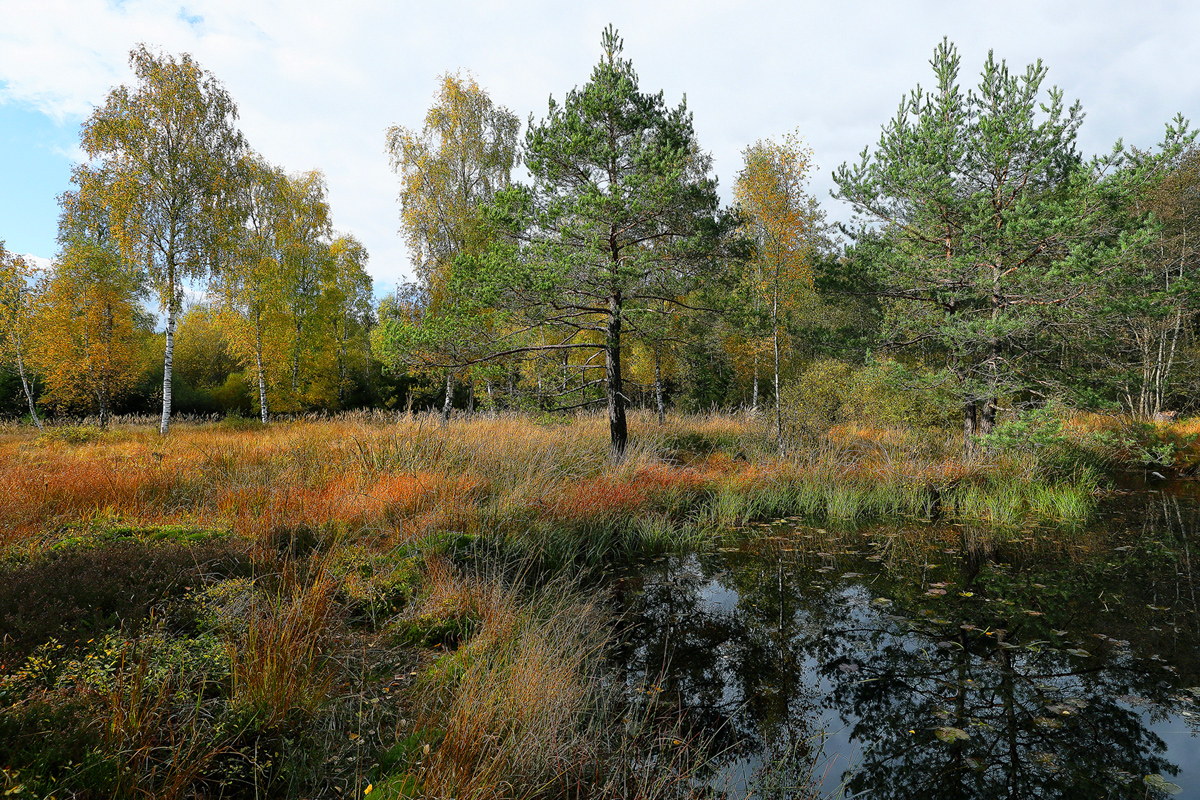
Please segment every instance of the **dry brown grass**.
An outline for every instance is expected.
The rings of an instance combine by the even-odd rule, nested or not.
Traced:
[[[669,725],[658,725],[648,716],[623,710],[619,688],[603,679],[603,657],[613,631],[601,598],[583,596],[560,581],[529,594],[518,591],[510,581],[460,576],[446,562],[433,562],[427,575],[429,596],[411,615],[471,614],[479,620],[476,632],[463,647],[442,657],[427,670],[418,689],[418,707],[411,773],[425,798],[629,797],[636,798],[688,796],[695,768],[702,759],[701,751]],[[672,743],[652,769],[646,761],[647,738]]]
[[[633,439],[625,459],[617,465],[609,458],[606,420],[595,414],[547,425],[516,415],[455,420],[445,427],[425,416],[349,416],[335,420],[275,423],[265,429],[230,429],[214,424],[177,426],[165,440],[148,428],[127,426],[79,443],[9,429],[0,433],[0,545],[41,545],[45,536],[90,523],[131,527],[192,526],[230,530],[241,537],[260,542],[276,530],[301,525],[373,536],[386,545],[412,541],[439,530],[481,534],[524,528],[605,524],[645,513],[688,506],[682,499],[773,485],[892,487],[948,486],[997,474],[1029,480],[1036,464],[1015,459],[964,458],[954,436],[853,425],[836,427],[819,443],[781,455],[773,453],[761,421],[745,415],[670,416],[662,426],[649,414],[631,414]],[[1112,424],[1102,419],[1079,416],[1069,422],[1077,430]]]

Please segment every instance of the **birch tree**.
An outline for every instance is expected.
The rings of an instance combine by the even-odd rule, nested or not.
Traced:
[[[372,280],[365,268],[369,257],[365,246],[351,235],[341,235],[334,239],[329,252],[333,265],[332,280],[326,290],[329,306],[329,318],[336,349],[337,381],[337,399],[339,407],[344,407],[347,399],[347,390],[350,385],[349,372],[351,361],[362,361],[369,348],[369,330],[372,312]]]
[[[27,371],[26,358],[31,322],[34,291],[31,282],[33,278],[33,267],[22,257],[8,252],[0,240],[0,346],[15,366],[29,410],[32,421],[40,430],[44,427],[36,410],[30,378]]]
[[[743,151],[744,164],[735,184],[735,197],[745,220],[744,229],[755,246],[755,256],[749,263],[742,287],[749,296],[751,309],[767,318],[773,354],[774,430],[777,447],[782,448],[782,415],[780,393],[781,330],[785,318],[813,305],[813,258],[821,232],[823,216],[814,198],[807,193],[807,182],[813,153],[796,134],[790,134],[781,142],[761,141]],[[755,407],[758,393],[757,352],[755,347],[754,368]]]
[[[104,180],[101,193],[121,257],[145,269],[148,282],[166,318],[161,434],[167,434],[171,416],[174,337],[186,280],[205,278],[219,261],[221,249],[239,221],[233,168],[245,145],[236,127],[237,107],[221,83],[185,53],[177,58],[138,46],[129,54],[137,85],[115,87],[82,127],[81,144],[89,159],[100,163],[98,173]]]
[[[146,315],[139,306],[143,295],[140,272],[122,258],[113,236],[105,208],[94,190],[102,183],[90,168],[81,164],[72,177],[78,188],[59,197],[62,211],[59,224],[60,253],[47,280],[39,304],[33,352],[46,381],[46,400],[64,409],[93,409],[103,428],[107,428],[114,404],[132,389],[142,363],[142,342],[149,326]]]
[[[1186,346],[1198,306],[1196,300],[1200,285],[1200,149],[1194,145],[1195,133],[1187,131],[1187,122],[1180,117],[1167,127],[1167,136],[1157,153],[1133,151],[1129,181],[1135,183],[1129,205],[1135,223],[1149,228],[1136,258],[1113,285],[1104,305],[1116,314],[1119,323],[1114,336],[1119,353],[1133,364],[1124,386],[1124,401],[1130,412],[1150,419],[1166,409],[1179,363],[1187,361]]]
[[[479,309],[455,304],[460,299],[447,292],[457,258],[479,256],[492,241],[492,232],[483,217],[483,207],[509,184],[511,171],[518,163],[517,140],[520,124],[515,114],[494,102],[470,75],[443,74],[437,99],[427,112],[421,132],[398,125],[387,129],[387,144],[392,167],[399,175],[402,231],[428,306],[424,319],[441,323],[427,326],[420,337],[429,363],[440,362],[447,367],[443,419],[448,419],[453,400],[456,369],[451,364],[471,358],[466,346],[471,329],[487,324]],[[383,332],[396,348],[404,338],[402,331]]]
[[[309,362],[314,353],[324,310],[324,291],[332,280],[334,266],[330,251],[332,227],[324,177],[320,171],[313,170],[288,177],[283,185],[277,236],[280,256],[279,271],[281,295],[292,330],[290,385],[292,405],[297,409],[305,403],[301,367]],[[308,380],[307,369],[303,377]]]
[[[253,367],[259,405],[260,422],[266,426],[269,420],[267,345],[269,317],[278,314],[283,304],[280,268],[282,260],[285,192],[288,178],[283,170],[272,166],[256,155],[249,154],[242,159],[240,171],[241,204],[246,217],[231,253],[214,281],[214,288],[232,322],[234,344],[247,368]]]

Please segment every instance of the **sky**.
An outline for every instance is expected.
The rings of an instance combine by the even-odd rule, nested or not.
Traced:
[[[186,52],[223,82],[240,109],[239,124],[255,151],[291,172],[320,169],[326,176],[334,226],[366,244],[378,296],[412,275],[399,229],[398,178],[389,168],[384,132],[393,123],[419,129],[443,73],[468,70],[495,100],[524,119],[545,117],[547,100],[585,83],[600,54],[600,33],[609,22],[619,30],[644,90],[663,91],[670,106],[686,96],[701,146],[711,154],[727,202],[744,147],[797,131],[816,152],[811,188],[835,221],[849,218],[849,209],[829,196],[832,170],[874,143],[907,91],[933,82],[928,61],[944,36],[956,44],[962,56],[961,85],[973,86],[989,50],[1018,70],[1040,58],[1068,101],[1080,100],[1086,115],[1078,145],[1085,154],[1107,152],[1117,139],[1145,148],[1161,140],[1165,123],[1179,113],[1200,122],[1200,2],[902,0],[732,1],[618,0],[614,2],[410,2],[406,0],[185,0],[0,0],[0,238],[9,250],[49,260],[56,254],[57,195],[68,189],[71,167],[84,157],[78,146],[79,126],[118,84],[133,84],[127,53],[140,42],[173,54]]]

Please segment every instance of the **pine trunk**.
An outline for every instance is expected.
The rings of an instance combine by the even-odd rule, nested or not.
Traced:
[[[606,334],[605,351],[605,369],[607,402],[612,456],[617,462],[622,459],[626,448],[628,437],[620,358],[622,295],[620,289],[615,289],[609,297],[609,317]]]
[[[964,404],[963,424],[964,438],[964,454],[969,456],[976,453],[978,444],[976,439],[977,425],[977,402],[972,398],[966,400]]]

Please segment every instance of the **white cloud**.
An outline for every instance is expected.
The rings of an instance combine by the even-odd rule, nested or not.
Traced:
[[[546,100],[585,82],[599,54],[599,31],[610,21],[618,27],[646,89],[663,89],[672,105],[686,92],[702,144],[713,151],[724,192],[729,191],[745,145],[798,128],[815,150],[820,169],[813,187],[826,200],[832,169],[873,142],[905,92],[931,79],[927,61],[944,34],[959,44],[963,55],[962,83],[972,85],[989,48],[1018,68],[1041,56],[1069,99],[1080,97],[1089,116],[1081,138],[1085,151],[1105,150],[1120,136],[1144,146],[1158,140],[1163,123],[1177,111],[1196,113],[1200,107],[1200,44],[1184,32],[1200,30],[1200,4],[1143,2],[1134,12],[1122,1],[1019,0],[985,5],[944,0],[781,3],[764,1],[687,3],[676,0],[620,0],[614,3],[490,2],[397,3],[381,0],[332,4],[315,0],[190,0],[181,4],[146,0],[6,0],[0,10],[0,100],[30,104],[55,119],[74,126],[102,101],[109,87],[132,79],[126,62],[129,49],[143,40],[173,53],[187,51],[225,83],[240,106],[246,137],[265,157],[291,170],[322,169],[327,176],[335,223],[362,238],[371,254],[371,269],[381,283],[395,283],[409,270],[397,229],[396,178],[388,168],[382,132],[390,123],[419,126],[441,72],[469,68],[495,99],[525,117],[544,115]]]
[[[39,256],[29,253],[25,253],[20,256],[32,267],[35,272],[48,272],[52,267],[53,263],[51,259]]]

